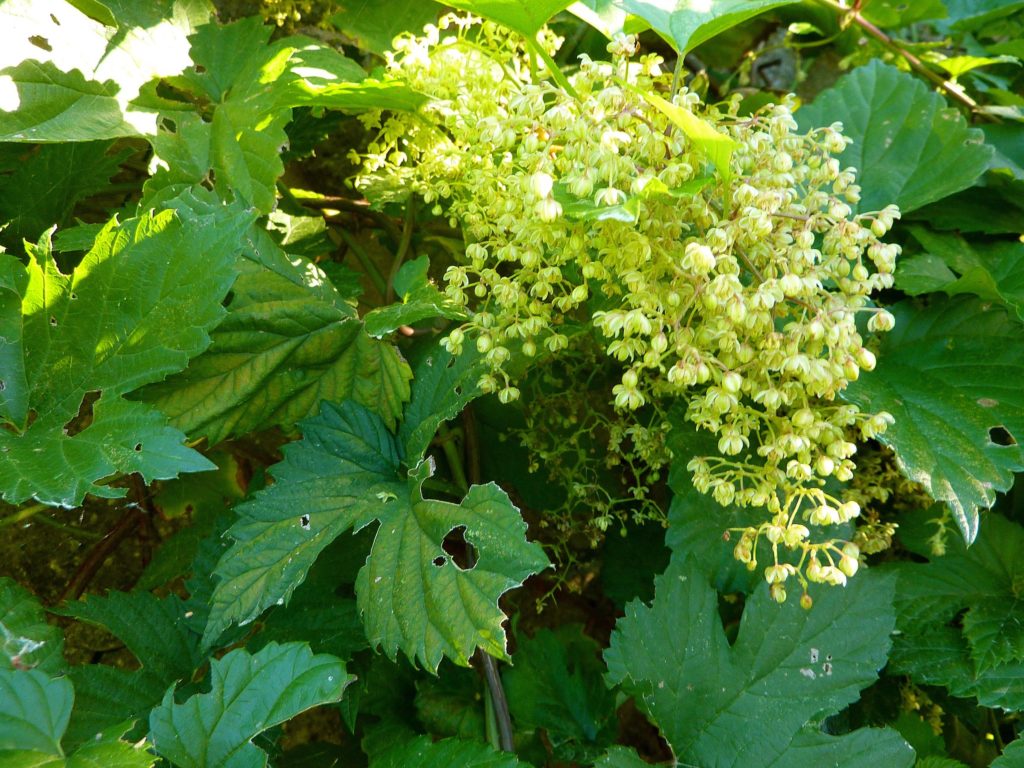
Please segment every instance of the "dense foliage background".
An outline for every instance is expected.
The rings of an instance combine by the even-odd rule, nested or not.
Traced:
[[[1013,0],[542,0],[382,1],[270,0],[0,0],[0,708],[0,766],[601,766],[1023,766],[1024,688],[1024,501],[1014,476],[1024,470],[1024,2]],[[498,264],[475,293],[450,288],[480,253],[468,201],[423,136],[457,141],[472,92],[487,103],[485,81],[451,76],[452,110],[437,112],[427,60],[386,55],[398,33],[420,34],[453,6],[495,22],[464,45],[501,61],[494,81],[517,77],[541,92],[536,122],[489,126],[487,136],[560,161],[567,148],[548,138],[543,109],[579,98],[590,61],[619,61],[598,90],[640,94],[622,129],[644,122],[692,155],[689,181],[598,191],[538,172],[513,182],[497,174],[493,194],[534,204],[541,230],[596,233],[585,254],[653,222],[686,229],[693,204],[720,211],[756,193],[744,151],[798,152],[781,128],[775,143],[748,134],[785,101],[801,134],[843,123],[838,168],[855,167],[857,191],[825,205],[832,222],[898,205],[870,230],[901,250],[892,279],[877,279],[841,386],[813,395],[794,423],[858,410],[893,415],[851,428],[805,472],[850,515],[808,521],[828,571],[804,550],[781,551],[765,498],[702,483],[699,456],[745,452],[750,435],[693,415],[698,398],[742,392],[723,372],[695,373],[686,395],[666,396],[655,361],[637,375],[589,323],[635,289],[629,275],[591,280],[581,264],[560,267],[574,292],[533,331],[501,346],[485,303],[517,281],[541,300],[552,290],[543,277]],[[665,74],[639,81],[624,61],[654,54]],[[840,273],[806,289],[823,299],[853,289]],[[690,248],[685,269],[706,274],[716,257]],[[746,289],[766,280],[749,262],[736,282]],[[631,136],[610,132],[599,143],[614,156]],[[375,155],[391,157],[393,176],[372,173]],[[890,247],[860,277],[882,274]],[[857,472],[833,471],[852,455]]]

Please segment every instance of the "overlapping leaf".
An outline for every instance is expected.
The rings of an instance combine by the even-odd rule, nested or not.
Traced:
[[[453,302],[428,279],[427,272],[429,265],[428,257],[424,255],[404,264],[395,277],[394,286],[400,301],[390,305],[376,308],[363,317],[368,334],[377,338],[383,337],[402,326],[433,318],[466,319],[465,311]]]
[[[561,758],[582,761],[592,758],[615,739],[615,694],[604,685],[597,643],[582,633],[580,625],[568,625],[555,631],[541,630],[532,637],[520,641],[512,666],[504,670],[503,677],[511,714],[518,728],[528,730],[543,728],[555,754]]]
[[[422,498],[422,486],[432,468],[423,462],[405,478],[401,477],[397,444],[379,417],[353,402],[336,406],[325,403],[319,416],[302,424],[304,439],[285,448],[285,460],[272,471],[277,482],[239,510],[240,519],[228,532],[235,542],[215,569],[220,581],[214,593],[207,642],[212,642],[229,623],[251,621],[267,607],[287,600],[324,547],[349,528],[357,530],[376,520],[380,523],[371,552],[357,579],[357,597],[369,641],[393,657],[400,650],[433,671],[444,655],[464,665],[477,646],[496,656],[505,657],[504,615],[497,605],[499,596],[548,564],[539,547],[524,540],[525,524],[504,493],[493,484],[472,487],[460,505]],[[445,537],[460,527],[478,555],[476,566],[464,571],[442,547]]]
[[[307,645],[299,643],[280,645],[272,642],[254,655],[239,648],[210,664],[210,693],[197,694],[180,704],[175,702],[173,685],[167,692],[162,704],[153,710],[149,718],[151,738],[157,752],[181,768],[265,768],[268,755],[251,741],[262,732],[318,705],[338,701],[352,680],[341,661],[330,655],[314,655]]]
[[[144,84],[152,78],[177,74],[189,65],[187,34],[209,18],[209,6],[200,0],[159,0],[140,4],[127,0],[109,0],[105,4],[109,17],[99,22],[68,3],[57,0],[6,0],[0,7],[0,28],[4,28],[5,43],[0,53],[0,82],[6,81],[0,92],[0,140],[33,142],[82,141],[152,134],[156,132],[156,113],[131,104]]]
[[[4,314],[5,359],[23,362],[13,367],[14,377],[2,379],[11,429],[0,430],[0,495],[14,504],[32,497],[49,504],[76,507],[87,493],[107,497],[123,496],[124,490],[99,483],[115,473],[139,472],[148,481],[213,467],[202,456],[183,445],[184,435],[166,425],[166,418],[148,406],[124,400],[122,396],[181,369],[209,344],[208,331],[223,318],[221,303],[234,278],[234,262],[249,216],[233,208],[218,207],[201,214],[186,207],[108,224],[98,236],[93,247],[71,276],[60,273],[54,261],[47,235],[29,249],[30,260],[21,305],[22,317],[20,335],[9,315]],[[0,255],[0,274],[15,276],[18,268],[11,256]]]
[[[339,10],[329,18],[331,23],[355,41],[360,48],[379,54],[391,49],[393,38],[401,32],[421,33],[424,25],[436,19],[440,7],[421,0],[385,0],[371,3],[364,0],[344,0],[338,4]]]
[[[11,768],[149,768],[157,760],[145,747],[145,742],[131,744],[117,739],[126,728],[93,734],[92,740],[67,757],[60,742],[68,723],[74,699],[73,686],[67,678],[51,678],[41,671],[0,670],[0,765]]]
[[[893,730],[862,730],[839,736],[824,734],[816,724],[823,715],[835,712],[857,698],[859,690],[872,682],[885,661],[895,617],[892,610],[893,578],[861,573],[847,588],[818,590],[813,611],[804,611],[794,599],[780,606],[773,603],[764,584],[748,599],[736,642],[730,646],[721,623],[716,594],[696,565],[678,560],[657,581],[653,606],[631,603],[616,628],[606,657],[609,679],[634,695],[640,708],[653,719],[681,762],[750,768],[761,766],[811,766],[824,764],[910,766],[914,753]]]
[[[882,340],[877,369],[851,385],[844,395],[867,411],[885,410],[895,415],[895,422],[881,439],[895,451],[899,466],[909,478],[922,484],[934,499],[948,503],[967,542],[973,541],[978,529],[978,509],[992,507],[998,491],[1006,491],[1013,483],[1013,473],[1024,469],[1024,395],[1019,384],[1024,377],[1024,330],[1001,309],[971,298],[960,297],[949,301],[936,301],[921,311],[908,302],[894,307],[897,328]],[[999,430],[1005,430],[1009,437],[1001,440]]]
[[[142,668],[130,671],[116,667],[95,664],[73,667],[70,674],[76,690],[76,702],[67,737],[73,743],[86,742],[96,733],[128,720],[145,719],[150,709],[160,702],[168,686],[180,680],[189,680],[204,658],[199,652],[199,636],[188,627],[182,602],[177,596],[161,598],[144,591],[112,592],[103,597],[91,596],[84,601],[72,603],[61,610],[62,614],[102,627],[121,640],[138,661]]]
[[[521,763],[511,754],[497,752],[483,744],[453,739],[432,742],[430,738],[421,736],[390,749],[377,758],[370,761],[371,768],[434,768],[438,766],[457,766],[464,768],[525,768],[525,764]]]
[[[368,337],[353,310],[331,287],[312,263],[298,257],[289,257],[276,246],[267,233],[254,228],[250,233],[246,259],[242,259],[225,320],[213,331],[211,349],[191,363],[186,371],[146,390],[142,397],[168,415],[176,427],[195,437],[206,435],[210,443],[279,425],[289,429],[298,421],[316,413],[322,400],[352,399],[376,411],[392,427],[409,395],[410,369],[392,345]]]
[[[571,5],[572,0],[458,0],[451,2],[445,0],[444,4],[479,15],[497,22],[531,39],[550,18],[560,11]]]
[[[999,706],[1017,708],[1024,700],[1024,601],[1020,595],[1024,574],[1019,555],[1024,543],[1024,528],[994,513],[984,519],[978,538],[970,547],[946,534],[943,555],[932,553],[929,543],[937,532],[935,517],[942,518],[937,510],[925,510],[902,517],[900,522],[901,540],[910,550],[928,559],[929,563],[900,563],[894,566],[898,577],[896,603],[898,629],[893,655],[896,667],[924,683],[946,685],[957,695],[973,695]]]
[[[975,698],[983,706],[1013,711],[1024,710],[1024,663],[1009,663],[996,666],[977,674],[966,638],[956,627],[932,625],[927,631],[897,636],[890,658],[890,669],[893,673],[907,675],[918,684],[945,687],[954,697]]]
[[[819,94],[811,105],[803,108],[796,115],[801,129],[806,131],[838,121],[843,122],[844,134],[854,141],[838,158],[844,165],[856,167],[863,195],[857,208],[862,211],[874,211],[894,202],[905,213],[971,186],[986,170],[993,154],[980,130],[969,127],[961,114],[920,80],[876,59],[843,77],[834,87]]]
[[[276,200],[276,182],[285,170],[279,154],[288,141],[283,127],[291,120],[291,108],[298,105],[345,109],[381,107],[416,109],[425,99],[396,83],[370,81],[364,86],[365,71],[333,48],[304,37],[292,37],[270,42],[271,27],[263,25],[259,17],[249,17],[227,25],[205,24],[190,37],[193,66],[171,81],[195,100],[212,105],[212,118],[207,122],[186,113],[171,113],[174,129],[157,135],[152,142],[166,168],[147,182],[144,202],[152,203],[178,184],[198,183],[212,177],[219,193],[224,197],[235,196],[265,214],[273,210]]]
[[[63,638],[59,630],[46,622],[43,609],[33,595],[9,578],[3,576],[0,580],[0,669],[37,669],[52,675],[63,671],[65,664],[62,653]]]
[[[798,0],[717,0],[713,2],[699,2],[695,0],[621,0],[617,4],[625,11],[642,19],[667,40],[671,42],[677,51],[684,54],[715,36],[751,18],[774,8],[790,4]]]
[[[64,225],[77,202],[104,189],[130,151],[107,153],[111,145],[107,142],[81,143],[48,144],[33,148],[15,144],[0,146],[0,178],[4,178],[0,190],[0,223],[8,223],[7,228],[0,232],[0,242],[10,250],[20,247],[22,240],[36,241],[42,233],[54,224]]]
[[[912,295],[928,292],[942,291],[950,295],[971,294],[1006,306],[1024,322],[1024,244],[1018,241],[999,241],[988,243],[972,243],[957,235],[937,233],[927,229],[916,227],[911,231],[926,251],[900,262],[897,272],[897,286]]]

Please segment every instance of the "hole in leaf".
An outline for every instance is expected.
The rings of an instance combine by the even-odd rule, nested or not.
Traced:
[[[442,544],[442,549],[450,556],[453,563],[461,570],[470,570],[474,567],[476,560],[476,553],[472,546],[465,538],[466,526],[458,526],[447,534]]]
[[[55,327],[59,324],[55,316],[50,316],[49,320],[49,324],[53,327]]]
[[[201,74],[206,73],[206,69],[203,65],[197,64],[194,67],[195,72],[199,74]]]
[[[6,390],[6,384],[5,380],[0,379],[0,392]]]
[[[142,451],[143,447],[142,443],[140,442],[135,444],[134,449],[135,452],[140,452]]]
[[[989,439],[991,443],[1001,446],[1011,446],[1017,444],[1012,434],[1002,426],[996,426],[989,429]]]
[[[98,390],[88,392],[84,395],[76,415],[66,423],[63,427],[64,434],[70,437],[76,435],[85,429],[92,423],[93,417],[93,405],[100,396],[100,392]]]
[[[438,556],[432,561],[434,566],[440,568],[444,566],[446,559],[442,556]]]
[[[73,292],[71,292],[69,297],[70,297],[71,300],[77,300],[77,294]]]
[[[305,530],[310,530],[310,517],[307,513],[300,516],[300,527]]]
[[[47,52],[52,52],[52,48],[47,39],[44,37],[37,35],[33,35],[28,38],[29,42],[33,45]]]

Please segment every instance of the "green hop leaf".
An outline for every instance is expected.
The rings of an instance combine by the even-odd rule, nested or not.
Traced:
[[[358,603],[369,641],[393,658],[399,650],[433,671],[444,655],[464,666],[477,646],[498,657],[505,657],[504,615],[498,606],[499,596],[548,564],[540,547],[524,540],[525,524],[505,493],[493,484],[472,487],[460,505],[423,498],[422,486],[433,470],[430,462],[423,462],[402,478],[397,443],[378,416],[350,401],[337,406],[325,402],[319,416],[302,424],[304,439],[285,448],[285,459],[273,471],[276,483],[239,508],[239,520],[228,532],[235,541],[214,571],[220,580],[215,590],[206,638],[209,644],[232,622],[250,622],[269,606],[287,601],[318,555],[334,539],[349,528],[358,530],[376,520],[380,524],[369,556],[356,581]],[[477,554],[477,564],[464,570],[442,547],[446,536],[460,529]]]
[[[874,681],[885,661],[894,620],[892,605],[894,578],[862,573],[844,589],[819,590],[812,611],[803,610],[794,599],[779,606],[770,599],[765,583],[748,599],[736,642],[730,646],[720,620],[717,595],[693,561],[676,561],[656,582],[656,595],[651,607],[633,602],[617,625],[606,658],[609,682],[621,684],[658,726],[679,760],[702,765],[757,766],[807,766],[841,762],[845,766],[910,766],[914,753],[894,731],[865,729],[838,736],[822,733],[817,724],[821,715],[836,712],[858,697],[859,690]]]

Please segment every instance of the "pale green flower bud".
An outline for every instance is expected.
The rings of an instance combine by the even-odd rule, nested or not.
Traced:
[[[529,185],[530,189],[535,196],[539,198],[546,198],[551,194],[553,187],[554,180],[549,174],[542,172],[533,173],[529,178]]]
[[[872,314],[867,323],[868,329],[874,332],[886,332],[892,330],[895,325],[895,318],[891,313],[885,310],[881,310]]]
[[[696,274],[705,275],[713,270],[717,262],[715,255],[708,246],[694,242],[690,242],[685,249],[684,260],[684,264],[694,271]]]

